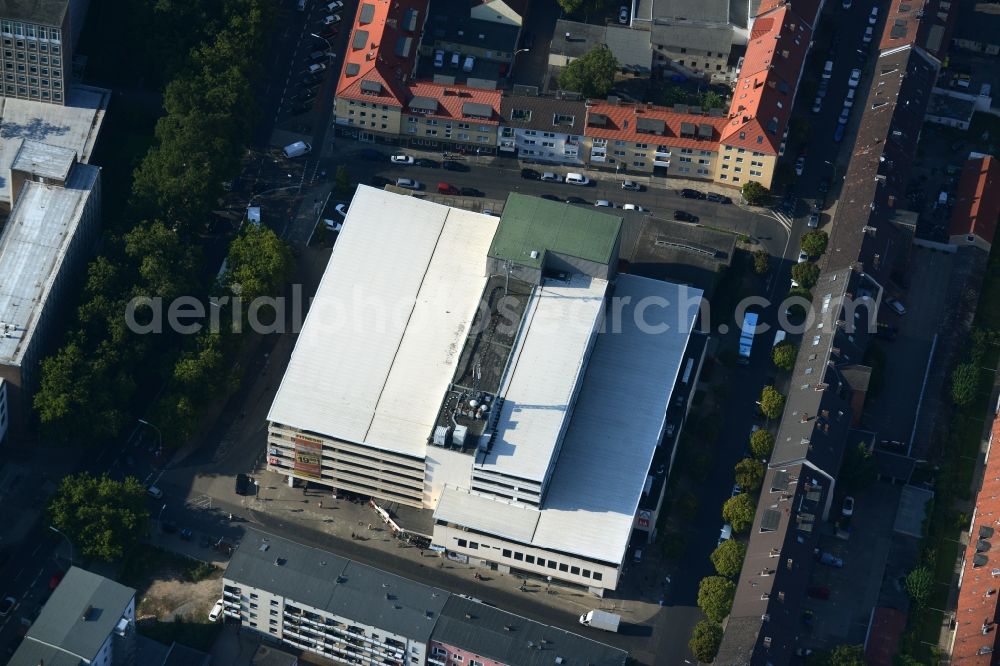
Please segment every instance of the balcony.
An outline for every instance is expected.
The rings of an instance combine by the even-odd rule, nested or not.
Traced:
[[[672,153],[668,150],[667,151],[659,150],[654,151],[654,159],[662,160],[666,159],[667,160],[672,157]]]
[[[652,163],[654,167],[670,167],[670,159],[664,160],[654,159]]]

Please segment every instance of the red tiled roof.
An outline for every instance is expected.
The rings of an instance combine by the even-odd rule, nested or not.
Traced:
[[[809,26],[814,27],[820,6],[820,0],[761,0],[757,10],[756,17],[764,16],[773,10],[779,7],[786,6],[790,8],[794,14],[805,20]]]
[[[951,219],[949,235],[974,235],[992,244],[1000,215],[1000,162],[991,156],[986,155],[969,159],[966,163],[958,184],[956,200]]]
[[[873,615],[871,630],[865,653],[865,663],[869,666],[893,666],[894,658],[899,652],[899,643],[906,626],[907,615],[900,610],[884,607],[877,607]]]
[[[336,95],[340,97],[386,104],[403,105],[408,98],[405,85],[414,72],[420,37],[426,17],[427,0],[361,0],[354,20]],[[362,84],[368,81],[370,90],[362,90]],[[416,29],[410,31],[411,20]]]
[[[956,625],[951,663],[962,666],[989,666],[995,661],[993,651],[1000,648],[997,644],[1000,628],[997,624],[997,606],[1000,599],[1000,501],[1000,417],[993,421],[990,447],[987,453],[982,484],[978,493],[972,527],[964,558],[960,589],[955,618]],[[980,553],[976,547],[989,547]],[[981,538],[988,543],[978,544]]]
[[[713,116],[679,113],[660,107],[650,107],[646,105],[624,104],[613,104],[606,102],[599,102],[588,106],[584,133],[589,137],[642,142],[653,144],[668,144],[673,147],[706,149],[717,152],[722,129],[727,120],[725,116]],[[638,131],[639,120],[661,121],[663,125],[663,134],[658,134]],[[681,136],[681,123],[693,124],[696,137]],[[697,138],[697,131],[703,126],[711,127],[711,137]],[[604,116],[602,124],[600,116]]]
[[[780,153],[781,144],[786,130],[798,81],[812,32],[802,19],[792,12],[789,5],[784,5],[756,19],[735,89],[722,140],[724,144],[776,155]]]
[[[917,34],[923,23],[924,30],[931,21],[922,21],[918,14],[922,15],[928,10],[923,3],[917,3],[912,0],[892,0],[886,18],[878,49],[882,51],[907,45],[911,46],[917,42]]]
[[[500,109],[502,93],[497,90],[487,90],[463,86],[439,84],[423,81],[413,83],[409,86],[410,102],[415,97],[425,97],[435,99],[438,103],[437,112],[421,114],[430,117],[457,120],[467,119],[473,122],[491,124],[498,124],[500,120]],[[470,103],[481,104],[491,107],[493,116],[487,119],[479,117],[472,117],[465,113],[464,105]]]

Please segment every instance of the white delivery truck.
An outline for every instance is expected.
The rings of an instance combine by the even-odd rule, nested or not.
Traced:
[[[621,618],[616,614],[601,610],[595,609],[579,617],[579,623],[583,625],[611,632],[617,632]]]
[[[311,145],[302,141],[298,141],[284,147],[283,152],[286,158],[292,158],[297,157],[311,153]]]

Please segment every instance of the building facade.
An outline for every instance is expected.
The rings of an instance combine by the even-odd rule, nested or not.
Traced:
[[[584,164],[582,153],[587,109],[584,102],[579,99],[518,95],[503,97],[501,103],[499,137],[498,147],[501,154],[512,154],[525,161],[566,165],[571,166]]]
[[[0,68],[3,72],[3,83],[0,96],[62,105],[66,103],[66,93],[71,77],[72,51],[72,34],[71,17],[78,12],[71,12],[69,0],[47,0],[43,2],[7,2],[0,4],[0,38],[2,42],[0,53]]]

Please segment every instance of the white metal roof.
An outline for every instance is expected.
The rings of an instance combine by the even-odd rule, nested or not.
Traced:
[[[95,166],[77,165],[64,187],[43,185],[29,180],[23,187],[0,239],[0,307],[0,364],[19,365],[60,269],[67,249],[78,228],[84,207],[93,190],[99,171]]]
[[[622,274],[618,279],[607,322],[594,347],[549,488],[536,523],[528,520],[536,511],[448,487],[435,512],[436,518],[539,547],[615,564],[623,561],[645,480],[663,429],[666,414],[703,292],[690,287]]]
[[[542,482],[564,435],[574,395],[580,383],[588,350],[601,322],[608,282],[579,274],[569,281],[547,280],[533,292],[524,317],[524,321],[500,394],[505,400],[498,420],[496,436],[491,451],[477,467],[515,477]]]
[[[55,146],[35,141],[25,140],[21,145],[10,168],[34,174],[41,177],[64,181],[76,159],[76,153],[73,149]]]
[[[667,409],[703,294],[699,289],[624,274],[618,278],[614,296],[621,306],[620,328],[612,317],[595,345],[582,388],[549,488],[534,540],[535,544],[610,562],[620,562],[625,554],[644,483],[662,433]],[[667,330],[655,330],[665,324]]]
[[[358,188],[268,417],[270,421],[403,454],[422,457],[438,411],[485,284],[486,253],[497,227],[498,219],[362,186]]]
[[[87,163],[98,137],[110,95],[110,90],[74,84],[67,92],[67,104],[63,105],[0,97],[0,201],[10,202],[9,170],[23,141],[32,141],[73,150],[80,162]]]

